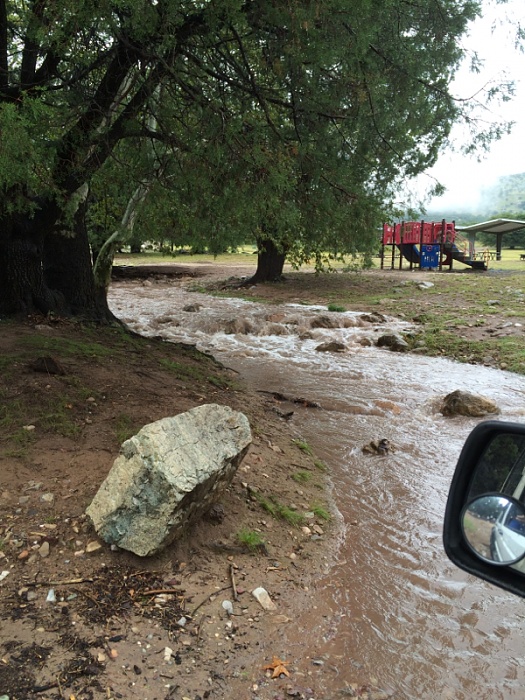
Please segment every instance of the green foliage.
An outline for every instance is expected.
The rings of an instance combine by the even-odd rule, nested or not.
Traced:
[[[346,311],[345,307],[339,304],[335,303],[331,303],[327,305],[327,310],[333,312],[344,312]]]
[[[247,242],[270,241],[296,266],[312,261],[318,270],[331,268],[334,260],[369,265],[377,246],[377,227],[395,210],[399,187],[434,164],[456,121],[477,129],[471,145],[484,147],[503,132],[500,124],[484,126],[470,117],[476,101],[453,99],[448,89],[464,53],[461,38],[481,9],[479,0],[408,3],[398,0],[327,0],[322,3],[257,2],[175,3],[135,0],[116,3],[58,0],[51,3],[10,3],[0,22],[0,177],[2,236],[11,242],[11,232],[21,226],[33,244],[26,247],[45,257],[42,233],[84,232],[83,198],[86,194],[87,224],[95,257],[96,291],[106,290],[113,255],[120,246],[151,242],[170,252],[185,246],[217,254]],[[75,292],[56,283],[75,255],[69,247],[67,255],[56,257],[53,273],[37,265],[51,289],[44,289],[37,275],[25,277],[9,307],[23,304],[36,289],[45,296],[39,307],[58,304],[52,290],[74,296]],[[92,290],[69,306],[78,314],[94,302]],[[12,215],[14,211],[26,214],[22,223]],[[506,89],[491,87],[491,96]]]
[[[264,540],[259,533],[253,530],[249,530],[246,528],[242,528],[236,535],[237,542],[243,546],[247,547],[250,551],[254,552],[263,548],[264,548],[265,544]]]
[[[322,460],[318,459],[314,459],[314,465],[319,471],[324,472],[328,471],[328,467],[326,465]]]
[[[194,367],[187,364],[164,358],[159,362],[163,367],[173,372],[176,377],[183,380],[193,379],[202,382],[206,381],[220,389],[229,389],[234,390],[239,387],[236,383],[220,376],[208,373],[206,366],[202,366],[198,362]]]
[[[126,414],[121,414],[116,417],[114,429],[115,429],[115,435],[118,443],[121,444],[133,436],[139,429],[130,416]]]
[[[167,359],[162,359],[160,362],[163,367],[174,373],[177,378],[184,379],[192,378],[201,381],[205,380],[205,374],[202,368],[198,366],[191,367],[183,363]]]
[[[59,398],[48,402],[42,400],[41,404],[39,407],[40,414],[37,427],[47,431],[53,431],[65,437],[74,438],[80,434],[81,429],[78,423],[76,422],[72,413],[72,407],[66,399]]]
[[[327,521],[331,520],[331,514],[323,505],[319,504],[312,504],[311,510],[317,518]]]
[[[292,441],[293,444],[298,447],[301,451],[310,456],[313,456],[313,451],[306,441],[300,439],[296,439]]]
[[[304,516],[291,508],[282,504],[273,496],[267,497],[257,492],[253,491],[251,493],[261,507],[267,512],[274,517],[285,521],[293,526],[298,526],[303,524],[305,520]]]
[[[298,483],[307,483],[311,480],[312,476],[311,472],[303,470],[293,473],[291,478]]]
[[[62,338],[57,339],[40,335],[31,335],[21,339],[20,344],[42,352],[65,356],[72,356],[79,355],[93,359],[106,357],[115,353],[113,349],[101,343],[95,342],[75,341],[70,339]]]

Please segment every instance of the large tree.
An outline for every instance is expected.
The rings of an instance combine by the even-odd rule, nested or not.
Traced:
[[[259,245],[269,271],[260,270],[260,278],[275,276],[286,254],[299,261],[327,250],[349,252],[369,246],[383,204],[389,205],[400,179],[413,177],[433,164],[454,123],[468,112],[449,95],[449,83],[462,56],[459,39],[480,8],[477,0],[423,0],[418,4],[395,0],[314,0],[227,0],[205,3],[189,0],[0,0],[0,314],[58,311],[103,319],[110,317],[100,283],[96,287],[86,224],[91,188],[108,165],[126,167],[125,149],[162,150],[164,176],[175,188],[178,203],[189,208],[196,193],[207,194],[201,218],[215,221],[234,232],[250,227]],[[155,184],[151,174],[129,183],[130,197],[140,202]],[[158,159],[151,158],[151,168],[159,170]],[[215,225],[208,236],[220,236]]]

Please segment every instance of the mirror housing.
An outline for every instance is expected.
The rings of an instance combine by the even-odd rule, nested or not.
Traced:
[[[525,425],[496,421],[485,421],[476,426],[468,437],[461,452],[451,484],[446,508],[443,535],[443,540],[446,553],[453,563],[469,573],[521,597],[525,597],[525,559],[517,556],[508,563],[492,560],[492,556],[483,547],[473,546],[473,538],[467,537],[471,523],[465,521],[465,516],[474,516],[485,522],[489,533],[494,532],[499,514],[480,510],[480,504],[495,503],[499,498],[515,505],[514,513],[525,512]]]

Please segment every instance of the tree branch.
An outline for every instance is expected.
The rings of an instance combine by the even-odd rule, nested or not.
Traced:
[[[6,0],[0,0],[0,91],[8,87],[9,82],[8,77],[8,36]]]
[[[37,62],[40,51],[40,46],[34,39],[32,35],[36,30],[43,23],[46,0],[34,0],[30,13],[27,26],[27,32],[24,38],[24,45],[22,53],[22,58],[20,76],[20,87],[23,90],[33,85]]]

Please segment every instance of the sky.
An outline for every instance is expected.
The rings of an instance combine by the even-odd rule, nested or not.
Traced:
[[[525,27],[525,0],[511,0],[505,5],[496,5],[488,0],[484,0],[484,16],[473,23],[464,43],[469,49],[474,49],[485,62],[481,74],[472,74],[466,66],[460,70],[452,88],[453,93],[462,96],[469,96],[488,81],[509,78],[515,81],[515,95],[511,101],[500,105],[491,105],[490,109],[495,117],[515,122],[512,132],[492,145],[488,154],[483,156],[480,163],[476,157],[467,157],[461,154],[447,153],[442,155],[430,173],[447,187],[446,194],[431,201],[428,207],[459,207],[463,210],[475,208],[480,201],[483,189],[491,185],[499,176],[525,172],[525,54],[514,47],[513,22],[518,22]],[[457,130],[456,136],[461,141],[461,133]],[[511,24],[506,20],[510,18]]]

